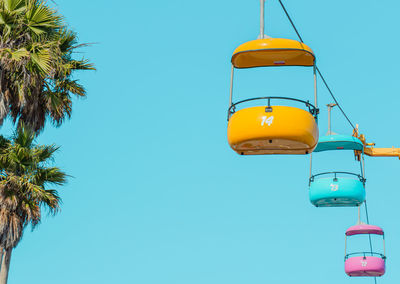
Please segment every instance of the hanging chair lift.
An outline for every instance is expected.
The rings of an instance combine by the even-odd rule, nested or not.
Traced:
[[[235,50],[231,59],[232,66],[230,96],[230,105],[228,111],[228,142],[233,150],[242,155],[294,154],[310,154],[317,145],[319,133],[317,123],[318,110],[317,105],[316,74],[315,56],[312,50],[305,44],[295,40],[276,38],[268,38],[264,34],[264,10],[265,0],[261,0],[261,30],[259,39],[250,41],[241,45]],[[293,98],[279,97],[262,97],[252,98],[233,103],[233,82],[235,69],[266,67],[272,67],[297,66],[313,67],[314,72],[314,105],[306,101]],[[278,106],[270,103],[278,100],[295,102],[304,105],[306,110],[298,107]],[[258,100],[265,101],[266,105],[237,109],[245,103]]]
[[[380,227],[371,225],[363,224],[359,224],[350,228],[345,232],[346,237],[345,254],[345,271],[348,276],[353,277],[379,277],[385,274],[385,264],[386,260],[385,251],[385,243],[384,232]],[[378,235],[382,236],[383,240],[383,253],[373,252],[371,247],[371,251],[367,252],[363,252],[347,253],[347,238],[351,236],[358,235],[367,235]]]
[[[363,172],[364,165],[360,161],[361,174],[357,174],[349,172],[337,171],[321,173],[312,175],[312,167],[310,171],[309,194],[310,202],[317,207],[359,207],[364,201],[366,196],[365,189],[366,180]],[[339,135],[331,131],[331,111],[335,104],[328,104],[328,131],[327,135],[320,138],[317,146],[314,152],[318,152],[342,150],[357,150],[362,151],[363,147],[363,143],[354,136]],[[311,166],[313,157],[310,157]]]

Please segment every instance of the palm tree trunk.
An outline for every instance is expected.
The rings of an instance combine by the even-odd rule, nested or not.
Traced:
[[[11,258],[12,248],[8,248],[7,250],[3,250],[2,259],[1,259],[0,278],[0,284],[7,284],[9,268],[10,266],[10,262]]]

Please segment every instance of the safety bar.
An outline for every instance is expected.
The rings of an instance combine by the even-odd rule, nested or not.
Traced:
[[[346,261],[349,257],[357,255],[362,256],[365,258],[365,257],[370,256],[375,256],[380,257],[385,260],[386,258],[386,256],[384,254],[372,252],[356,252],[354,253],[346,254],[345,259]]]
[[[228,122],[230,118],[236,111],[236,107],[237,105],[251,101],[260,100],[267,100],[267,108],[271,108],[271,100],[276,100],[274,99],[283,100],[289,100],[302,103],[305,104],[308,109],[308,110],[314,117],[317,121],[317,118],[319,113],[319,109],[317,108],[308,101],[305,101],[293,98],[285,97],[256,97],[258,98],[253,98],[247,99],[234,103],[229,107],[228,112]]]
[[[361,175],[349,172],[343,172],[337,171],[339,172],[326,172],[317,174],[310,177],[309,182],[311,185],[311,182],[314,182],[316,176],[317,177],[319,176],[333,174],[334,176],[334,181],[337,181],[337,175],[340,174],[345,174],[350,175],[357,176],[363,184],[364,185],[365,185],[366,179],[362,176]]]

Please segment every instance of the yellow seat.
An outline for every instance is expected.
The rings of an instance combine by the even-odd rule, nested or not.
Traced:
[[[273,106],[267,111],[266,107],[262,106],[256,106],[239,110],[232,115],[228,124],[228,141],[232,149],[242,155],[290,154],[307,154],[312,152],[318,143],[319,132],[318,127],[314,118],[309,112],[298,108],[285,106]]]
[[[255,67],[278,66],[314,66],[315,58],[314,54],[310,47],[296,40],[276,38],[267,38],[265,39],[258,39],[247,42],[239,46],[234,52],[232,58],[232,63],[235,68],[250,68]]]

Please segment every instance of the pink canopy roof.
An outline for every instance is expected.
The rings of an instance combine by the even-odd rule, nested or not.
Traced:
[[[365,224],[361,224],[359,225],[353,226],[349,228],[346,232],[346,235],[349,236],[357,235],[362,234],[369,234],[384,235],[383,229],[377,226],[369,225]]]

